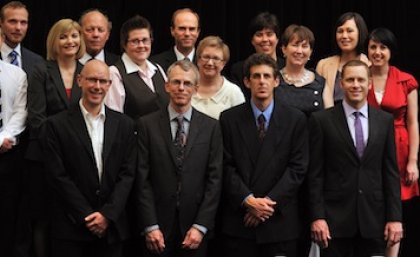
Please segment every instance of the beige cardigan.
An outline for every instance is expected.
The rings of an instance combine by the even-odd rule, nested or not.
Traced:
[[[339,67],[340,63],[340,55],[335,55],[330,57],[322,59],[318,62],[316,69],[317,73],[324,77],[326,79],[326,83],[324,89],[323,95],[324,107],[326,108],[330,107],[334,105],[333,92],[334,94],[334,86],[336,78],[337,71]],[[360,54],[360,60],[370,65],[370,62],[365,54]]]

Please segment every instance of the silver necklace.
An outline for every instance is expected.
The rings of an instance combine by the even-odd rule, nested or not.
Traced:
[[[303,83],[309,80],[310,76],[310,72],[306,69],[304,69],[303,75],[299,78],[294,78],[290,76],[290,75],[286,73],[285,69],[284,68],[280,70],[280,72],[282,76],[285,80],[287,83],[292,84],[296,84]]]

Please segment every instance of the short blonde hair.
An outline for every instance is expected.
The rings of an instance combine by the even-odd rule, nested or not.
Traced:
[[[61,19],[54,24],[51,28],[48,34],[47,39],[46,45],[47,51],[47,60],[56,60],[58,53],[58,40],[61,34],[68,32],[74,29],[78,31],[80,38],[80,46],[78,51],[76,55],[76,59],[80,58],[85,54],[86,48],[85,43],[82,36],[81,26],[75,21],[70,19]]]
[[[214,48],[222,50],[224,63],[225,62],[226,63],[229,61],[230,57],[230,52],[229,48],[223,41],[220,37],[216,36],[207,36],[200,41],[197,47],[196,53],[197,59],[199,58],[203,51],[205,47],[214,47]]]

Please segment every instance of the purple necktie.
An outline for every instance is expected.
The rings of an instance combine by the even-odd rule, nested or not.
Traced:
[[[363,156],[364,148],[365,148],[364,141],[363,131],[360,117],[362,113],[358,112],[354,112],[353,115],[355,116],[355,120],[354,124],[355,128],[355,133],[356,149],[358,154],[360,158]]]

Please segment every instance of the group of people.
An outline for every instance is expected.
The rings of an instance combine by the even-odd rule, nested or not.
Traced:
[[[315,47],[315,36],[307,26],[291,24],[281,34],[277,16],[268,12],[259,13],[249,23],[249,39],[256,52],[231,66],[230,71],[223,71],[230,58],[229,46],[219,36],[207,36],[198,41],[201,32],[199,15],[189,8],[179,9],[173,13],[170,30],[175,42],[174,48],[152,56],[153,30],[149,21],[138,14],[124,21],[120,29],[121,56],[106,51],[105,46],[110,34],[111,23],[103,12],[97,9],[86,10],[77,21],[62,18],[51,27],[46,41],[47,53],[45,59],[22,46],[29,22],[29,14],[25,5],[17,0],[4,4],[0,11],[1,40],[0,85],[0,255],[25,257],[130,256],[271,256],[306,257],[317,252],[324,257],[350,256],[415,256],[419,208],[418,163],[419,141],[417,80],[391,64],[398,48],[394,34],[386,28],[376,28],[369,33],[363,18],[357,13],[349,12],[339,16],[335,27],[336,51],[334,55],[319,61],[315,70],[307,66]]]

